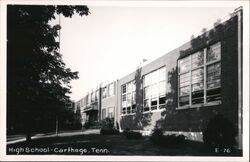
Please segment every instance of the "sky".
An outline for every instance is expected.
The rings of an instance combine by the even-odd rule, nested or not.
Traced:
[[[91,15],[81,17],[75,14],[72,18],[65,18],[61,15],[61,28],[60,49],[67,67],[79,72],[79,79],[71,81],[72,91],[70,95],[72,100],[77,101],[84,97],[88,92],[97,88],[99,84],[105,85],[113,81],[123,77],[134,71],[139,66],[143,59],[147,59],[148,63],[189,41],[192,35],[197,35],[201,32],[203,28],[207,28],[212,27],[214,23],[219,19],[223,19],[233,12],[236,7],[163,7],[113,6],[88,6],[90,10]]]

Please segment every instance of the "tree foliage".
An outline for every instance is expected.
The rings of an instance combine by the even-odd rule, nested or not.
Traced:
[[[73,72],[69,67],[68,69],[62,59],[62,56],[59,52],[59,43],[57,39],[60,28],[60,25],[51,25],[49,21],[56,19],[56,14],[61,14],[66,17],[71,17],[76,13],[81,16],[90,14],[87,6],[43,6],[21,5],[8,5],[7,10],[7,124],[8,130],[13,129],[28,132],[30,132],[36,128],[40,130],[43,126],[45,129],[51,127],[51,123],[54,119],[53,116],[60,111],[69,100],[70,86],[69,84],[72,79],[78,79],[78,72]]]

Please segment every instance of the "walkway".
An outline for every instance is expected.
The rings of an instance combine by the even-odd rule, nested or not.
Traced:
[[[55,132],[48,133],[44,133],[36,134],[31,137],[31,139],[37,139],[51,137],[57,137],[55,136],[64,137],[77,135],[81,135],[96,134],[100,134],[100,130],[98,129],[88,129],[86,130],[81,130],[65,131],[60,131],[57,136],[55,133]],[[22,142],[26,140],[25,135],[9,135],[11,136],[7,136],[7,144],[14,144],[20,142]]]

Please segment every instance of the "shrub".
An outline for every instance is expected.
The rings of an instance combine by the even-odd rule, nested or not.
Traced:
[[[100,134],[106,135],[119,134],[119,130],[115,129],[113,119],[107,118],[105,118],[102,122],[101,127]]]
[[[235,138],[237,134],[237,131],[233,123],[222,115],[220,114],[219,114],[212,118],[211,118],[206,128],[203,132],[203,140],[206,148],[214,150],[214,148],[229,148],[234,149],[234,148],[236,144],[236,140]]]
[[[126,137],[126,134],[128,134],[128,132],[132,131],[128,128],[124,128],[126,129],[123,131],[123,133]]]
[[[163,136],[163,130],[157,127],[153,130],[152,137],[155,136],[153,137],[159,136]]]
[[[89,129],[91,125],[91,123],[90,122],[86,122],[84,125],[85,130],[86,129]]]
[[[105,128],[101,128],[100,133],[100,134],[105,135],[110,135],[119,134],[119,131],[115,129],[113,129],[107,128],[109,129]]]
[[[183,135],[174,135],[176,134],[168,135],[163,135],[163,133],[162,129],[158,128],[155,128],[153,131],[152,136],[151,134],[150,140],[154,143],[158,145],[169,147],[177,147],[182,146],[185,142],[185,138],[187,138]]]

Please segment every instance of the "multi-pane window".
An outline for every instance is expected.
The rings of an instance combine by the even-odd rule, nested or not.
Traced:
[[[135,95],[136,97],[135,92],[135,81],[132,81],[127,83],[121,86],[123,87],[121,87],[122,93],[122,114],[130,114],[135,112],[136,104]]]
[[[143,111],[148,111],[160,109],[165,107],[166,105],[166,68],[164,67],[161,68],[148,74],[144,76],[143,85]]]
[[[178,84],[179,88],[179,107],[185,106],[189,106],[199,104],[204,104],[215,101],[221,101],[221,84],[220,86],[221,78],[221,69],[220,65],[221,53],[221,45],[219,41],[218,43],[214,44],[207,48],[205,48],[191,55],[179,60],[179,80]]]
[[[103,90],[103,96],[101,97],[106,98],[107,96],[107,87],[104,87]]]
[[[103,91],[102,95],[103,93],[102,98],[104,99],[108,97],[110,97],[114,95],[115,93],[115,85],[116,84],[112,83],[104,87],[103,88],[102,92]]]

